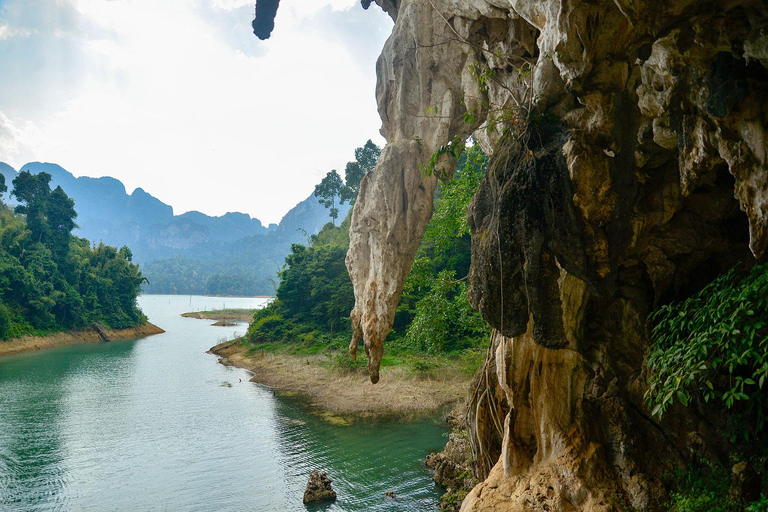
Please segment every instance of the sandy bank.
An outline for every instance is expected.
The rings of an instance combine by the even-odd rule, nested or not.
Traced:
[[[254,374],[250,381],[266,385],[280,392],[291,392],[305,394],[313,406],[330,421],[348,421],[355,417],[392,417],[413,418],[431,415],[441,408],[466,396],[471,378],[456,368],[442,368],[436,374],[422,375],[414,374],[410,369],[401,367],[384,367],[381,380],[378,384],[371,384],[366,372],[353,372],[345,373],[328,366],[328,357],[321,355],[303,356],[275,353],[247,354],[247,348],[235,340],[214,346],[209,352],[220,356],[221,364],[245,368]]]
[[[0,356],[18,353],[51,348],[59,346],[83,343],[98,343],[103,341],[100,335],[94,328],[90,327],[79,330],[60,332],[45,336],[27,336],[0,342]],[[104,329],[103,331],[110,341],[133,339],[166,332],[164,330],[148,322],[147,324],[125,329]]]

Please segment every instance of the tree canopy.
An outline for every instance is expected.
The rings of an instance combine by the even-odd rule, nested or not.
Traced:
[[[342,204],[346,201],[342,196],[342,192],[345,186],[340,176],[335,169],[328,173],[316,187],[314,193],[320,203],[325,207],[330,209],[330,216],[335,224],[338,214],[338,210],[336,207],[336,197]]]
[[[315,188],[315,195],[323,206],[329,209],[334,225],[338,217],[338,210],[336,206],[337,197],[340,205],[346,202],[354,203],[358,195],[361,181],[375,167],[381,152],[380,148],[369,139],[364,146],[355,149],[355,161],[346,163],[345,177],[343,181],[336,170],[331,170]]]

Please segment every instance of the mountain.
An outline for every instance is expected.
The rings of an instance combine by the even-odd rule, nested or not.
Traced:
[[[140,188],[128,194],[123,183],[112,177],[76,177],[57,164],[34,162],[23,165],[19,172],[27,170],[33,174],[45,172],[52,176],[51,187],[60,186],[75,201],[78,227],[73,233],[95,243],[102,242],[117,247],[125,245],[130,247],[135,261],[141,264],[145,276],[150,280],[144,291],[163,293],[272,294],[276,275],[293,243],[307,243],[307,236],[317,233],[330,219],[328,210],[320,204],[313,194],[290,210],[278,224],[263,225],[261,221],[245,213],[231,212],[214,218],[195,210],[174,216],[173,208]],[[0,171],[5,177],[9,189],[2,199],[12,206],[18,203],[10,196],[13,180],[18,173],[10,165],[0,162]],[[339,207],[341,218],[349,211],[349,204]]]

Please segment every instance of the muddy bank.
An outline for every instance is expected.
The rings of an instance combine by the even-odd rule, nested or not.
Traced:
[[[219,344],[208,352],[218,355],[222,364],[244,368],[253,373],[251,381],[266,385],[280,392],[300,393],[307,396],[311,405],[330,421],[351,421],[356,418],[380,418],[385,417],[416,418],[432,415],[440,409],[466,396],[471,377],[456,368],[441,368],[438,372],[422,375],[403,367],[385,367],[387,378],[376,385],[370,383],[365,372],[344,372],[329,366],[327,355],[301,356],[277,353],[248,353],[248,347],[241,344],[237,340]]]
[[[109,341],[126,340],[149,336],[165,332],[164,330],[149,322],[143,325],[125,329],[101,329],[101,335],[95,327],[90,327],[74,331],[68,331],[56,333],[45,336],[27,336],[0,342],[0,356],[51,348],[59,346],[83,343],[98,343],[103,342],[102,335],[106,335]]]

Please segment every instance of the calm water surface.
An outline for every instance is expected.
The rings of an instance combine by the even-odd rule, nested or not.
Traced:
[[[78,345],[0,358],[0,511],[44,511],[55,510],[106,511],[111,510],[280,511],[307,510],[300,501],[311,469],[327,470],[339,497],[334,504],[311,510],[434,510],[439,494],[422,462],[425,456],[445,443],[444,429],[433,422],[372,424],[349,427],[330,426],[300,407],[296,400],[275,396],[271,390],[249,382],[245,370],[224,367],[205,351],[219,341],[245,330],[245,324],[234,327],[213,327],[211,321],[180,318],[182,311],[259,306],[265,299],[143,295],[139,303],[152,322],[168,332],[136,341]],[[395,492],[396,500],[385,497],[386,490]]]

